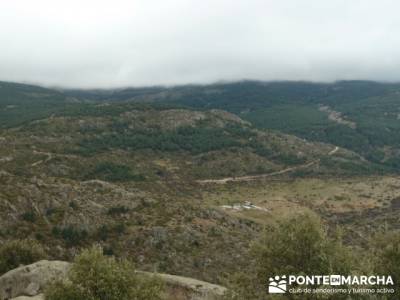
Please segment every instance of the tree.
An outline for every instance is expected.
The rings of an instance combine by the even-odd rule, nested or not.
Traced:
[[[230,299],[268,299],[267,288],[269,278],[278,275],[319,275],[342,274],[351,274],[354,263],[350,250],[343,245],[339,233],[332,238],[328,237],[327,231],[319,218],[311,213],[304,213],[278,222],[278,223],[264,233],[262,238],[253,245],[252,250],[255,258],[254,263],[254,274],[246,275],[242,274],[233,278],[233,289],[236,291]],[[306,294],[292,295],[286,294],[286,296],[295,299],[308,299]],[[333,299],[340,299],[340,295],[332,295]],[[240,278],[240,285],[236,284],[238,278]],[[316,295],[310,295],[311,299],[315,299]],[[324,297],[330,297],[325,294]]]
[[[310,213],[304,213],[280,222],[270,231],[266,232],[264,236],[259,243],[255,244],[254,249],[258,262],[260,275],[293,274],[348,274],[351,270],[352,263],[351,262],[350,252],[343,246],[339,234],[332,238],[328,237],[326,229],[318,217]]]
[[[162,288],[160,281],[153,278],[144,278],[138,276],[132,263],[125,259],[118,260],[113,257],[108,257],[103,255],[103,250],[99,247],[94,247],[88,250],[84,250],[75,260],[66,280],[61,282],[56,282],[48,288],[45,294],[47,300],[131,300],[155,300],[160,299],[160,295]]]
[[[24,240],[14,240],[6,243],[0,247],[0,275],[8,271],[18,267],[21,265],[27,265],[35,262],[42,259],[46,258],[46,253],[41,245],[35,240],[26,239]]]
[[[391,295],[389,299],[399,299],[400,295],[400,233],[396,232],[388,232],[386,233],[379,233],[375,235],[372,241],[372,252],[370,256],[375,259],[374,263],[375,267],[375,273],[380,275],[391,276],[393,280],[394,284],[395,293]]]

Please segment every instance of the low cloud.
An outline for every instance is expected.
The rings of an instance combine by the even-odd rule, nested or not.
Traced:
[[[384,0],[332,0],[328,1],[314,0],[295,1],[291,0],[184,0],[86,1],[14,0],[0,2],[0,80],[31,82],[54,86],[75,87],[114,87],[165,84],[205,83],[223,80],[255,79],[262,80],[298,80],[331,81],[339,79],[365,79],[385,81],[400,81],[400,33],[399,2]]]

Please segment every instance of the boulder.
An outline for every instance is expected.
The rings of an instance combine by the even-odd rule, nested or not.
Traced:
[[[43,294],[39,294],[39,295],[31,297],[26,296],[22,296],[15,298],[10,299],[12,300],[43,300],[45,299]]]
[[[192,278],[186,277],[167,274],[146,272],[140,271],[136,272],[145,276],[154,276],[162,280],[166,285],[169,293],[171,297],[175,296],[178,294],[182,296],[179,299],[201,300],[218,299],[222,296],[227,292],[227,288],[222,286],[202,281]],[[175,299],[178,299],[176,296]]]
[[[61,261],[51,261],[43,260],[33,264],[17,268],[6,273],[0,277],[0,300],[10,299],[21,296],[36,296],[44,290],[49,283],[59,279],[65,278],[70,267],[70,263]],[[38,300],[42,298],[33,298],[32,299]],[[23,298],[17,300],[22,300]]]
[[[30,265],[20,267],[10,271],[0,277],[0,300],[44,300],[43,292],[49,283],[66,278],[68,272],[71,266],[71,263],[60,261],[51,261],[43,260]],[[167,299],[192,300],[210,300],[219,299],[226,291],[225,287],[191,278],[174,275],[137,271],[138,276],[155,276],[165,282],[167,288],[166,293]]]

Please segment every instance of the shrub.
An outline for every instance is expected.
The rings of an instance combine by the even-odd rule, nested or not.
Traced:
[[[333,238],[328,237],[327,232],[325,228],[318,217],[310,213],[306,213],[281,221],[269,231],[257,242],[253,245],[252,249],[255,258],[254,267],[255,271],[253,275],[243,274],[238,274],[230,279],[232,287],[235,291],[231,299],[264,299],[267,294],[266,289],[266,284],[269,278],[278,275],[304,275],[327,274],[351,274],[355,265],[355,261],[350,251],[347,247],[343,246],[339,235]],[[308,299],[306,295],[302,294],[298,296],[293,295],[293,299]],[[335,295],[336,299],[340,299],[339,295]],[[236,278],[240,278],[239,282]]]
[[[80,290],[74,287],[74,284],[70,282],[55,282],[54,284],[47,289],[45,299],[48,300],[82,300],[84,299]],[[88,300],[93,300],[96,298],[85,298]]]
[[[29,222],[33,223],[35,222],[37,218],[35,213],[31,211],[30,212],[26,212],[21,215],[23,220]]]
[[[102,162],[97,164],[94,168],[85,175],[84,174],[84,179],[98,179],[112,182],[125,181],[141,181],[146,180],[142,174],[136,174],[130,167],[123,165],[118,164],[111,162]]]
[[[328,238],[326,230],[318,217],[309,213],[305,213],[280,222],[269,232],[265,236],[259,243],[254,246],[254,250],[257,255],[260,275],[264,278],[278,274],[297,274],[301,273],[306,274],[348,274],[351,270],[352,263],[351,262],[350,252],[342,244],[340,237]]]
[[[77,227],[72,225],[68,225],[67,227],[62,228],[56,227],[58,226],[54,227],[53,226],[52,233],[55,237],[61,238],[65,241],[66,245],[70,247],[80,245],[84,242],[85,242],[88,237],[88,233],[85,229],[81,229]]]
[[[128,208],[124,206],[114,206],[110,208],[109,208],[107,213],[109,214],[107,215],[117,215],[124,214],[129,212],[129,208]]]
[[[126,228],[125,224],[123,223],[117,223],[111,226],[105,224],[99,227],[97,231],[97,235],[99,239],[105,241],[112,235],[121,235],[125,232]]]
[[[76,210],[78,208],[78,204],[74,201],[70,201],[69,203],[69,207],[73,209],[74,210]]]
[[[393,295],[393,299],[399,299],[400,295],[400,234],[397,232],[391,232],[387,233],[379,233],[375,235],[372,241],[372,248],[373,252],[370,257],[374,258],[375,272],[377,274],[386,275],[391,275],[395,285],[393,287],[395,290],[395,294]]]
[[[118,260],[113,257],[108,257],[103,255],[103,250],[99,247],[94,247],[88,250],[84,250],[76,259],[68,275],[68,281],[57,282],[47,288],[45,295],[46,300],[135,300],[155,300],[160,299],[162,285],[158,280],[151,278],[142,278],[138,276],[132,263],[127,260]]]
[[[326,229],[317,216],[307,213],[279,222],[278,225],[268,232],[261,242],[255,246],[254,250],[257,254],[259,268],[260,278],[266,278],[278,274],[348,274],[351,270],[351,261],[350,252],[343,246],[340,237],[328,238]]]
[[[30,264],[42,259],[46,258],[46,254],[43,248],[37,241],[31,240],[16,240],[8,242],[0,247],[0,275],[8,271],[18,267],[21,265],[25,265]]]

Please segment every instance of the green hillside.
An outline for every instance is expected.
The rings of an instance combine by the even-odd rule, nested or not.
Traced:
[[[0,127],[8,127],[22,124],[29,121],[46,117],[57,111],[61,110],[67,102],[67,98],[63,93],[53,90],[31,85],[5,82],[0,82]]]
[[[166,88],[130,89],[115,90],[106,97],[97,97],[97,101],[122,101],[168,103],[198,109],[222,109],[236,114],[261,129],[272,129],[295,135],[308,140],[333,144],[356,152],[372,162],[379,163],[394,170],[398,170],[400,165],[399,157],[400,145],[400,85],[365,81],[341,81],[330,84],[302,82],[256,82],[246,81],[237,83],[196,86],[186,86]]]

